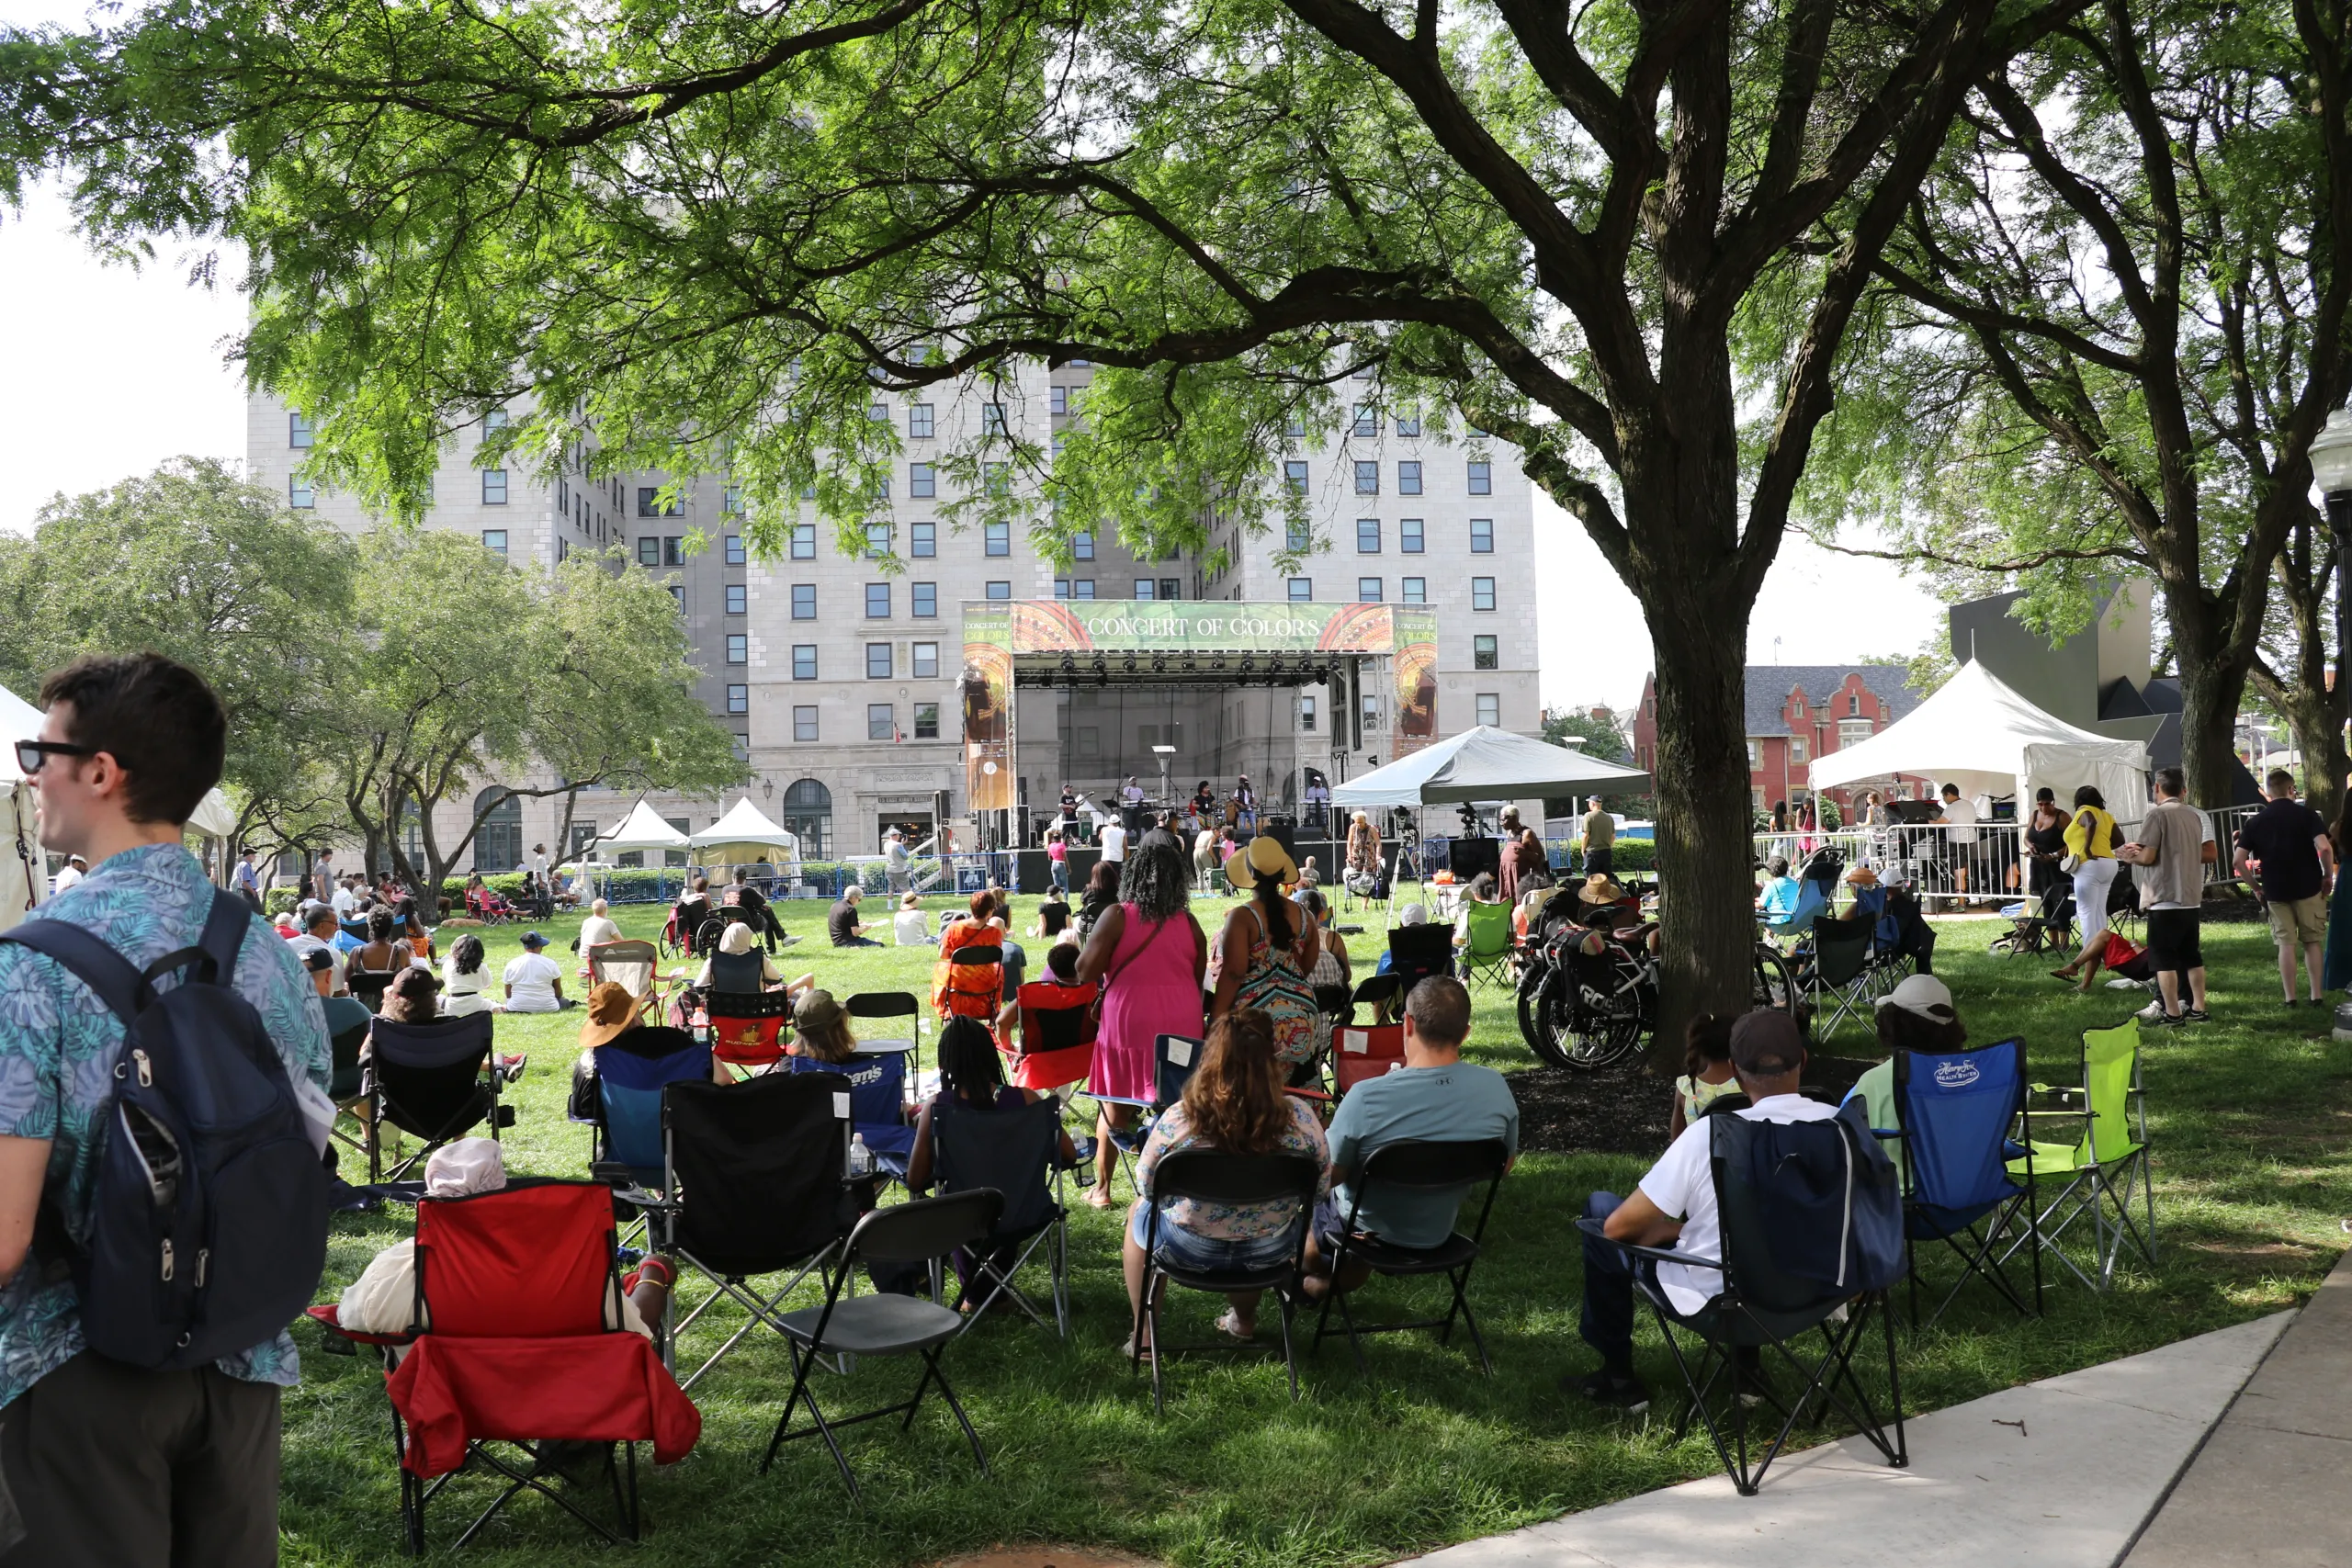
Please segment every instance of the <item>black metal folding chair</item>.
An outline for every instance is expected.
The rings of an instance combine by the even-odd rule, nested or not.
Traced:
[[[1815,916],[1795,979],[1811,1011],[1812,1039],[1826,1039],[1849,1016],[1868,1019],[1876,995],[1875,980],[1870,969],[1874,921],[1867,917],[1840,919],[1826,915]]]
[[[1431,925],[1393,927],[1388,933],[1392,975],[1398,984],[1400,998],[1408,995],[1422,978],[1451,973],[1453,965],[1452,927]]]
[[[1353,1023],[1355,1008],[1367,1007],[1374,1009],[1374,1021],[1383,1022],[1391,1021],[1403,989],[1402,981],[1394,974],[1374,974],[1359,980],[1351,996],[1347,1022]]]
[[[493,1042],[492,1014],[484,1013],[423,1023],[400,1022],[379,1017],[371,1023],[364,1089],[370,1109],[367,1139],[371,1183],[400,1179],[437,1148],[487,1122],[493,1141],[513,1120],[513,1108],[499,1104],[502,1076],[490,1068]],[[420,1146],[386,1169],[382,1131],[387,1125],[424,1140]]]
[[[1049,1099],[1000,1111],[945,1100],[933,1111],[933,1172],[942,1193],[991,1189],[1005,1201],[986,1243],[967,1251],[966,1278],[956,1304],[972,1303],[963,1326],[968,1328],[1001,1300],[1009,1301],[1042,1328],[1049,1325],[1040,1308],[1015,1284],[1015,1276],[1043,1248],[1048,1271],[1054,1331],[1067,1339],[1069,1325],[1069,1277],[1067,1211],[1063,1201],[1059,1106]]]
[[[906,991],[854,993],[842,1002],[843,1010],[850,1018],[863,1021],[906,1021],[903,1026],[892,1021],[888,1036],[860,1037],[860,1049],[877,1053],[895,1042],[903,1041],[909,1055],[909,1082],[920,1077],[923,1024],[922,1002],[915,993]]]
[[[863,1496],[835,1433],[840,1427],[903,1412],[902,1430],[910,1428],[926,1393],[933,1382],[962,1428],[982,1473],[989,1473],[985,1451],[939,1363],[939,1348],[960,1334],[964,1320],[956,1311],[922,1297],[885,1293],[842,1300],[842,1289],[857,1264],[932,1262],[957,1249],[985,1247],[1003,1209],[1002,1195],[991,1189],[978,1189],[871,1211],[850,1232],[822,1305],[783,1314],[775,1322],[790,1346],[795,1368],[794,1382],[760,1470],[766,1474],[784,1442],[811,1436],[822,1437],[854,1497]],[[830,1421],[819,1406],[808,1376],[820,1357],[892,1356],[920,1354],[926,1369],[910,1399]],[[789,1430],[797,1404],[808,1408],[812,1426],[797,1433]]]
[[[1337,1305],[1360,1372],[1368,1369],[1360,1337],[1371,1334],[1438,1327],[1441,1343],[1448,1343],[1457,1314],[1470,1333],[1484,1371],[1491,1376],[1491,1363],[1465,1293],[1498,1186],[1510,1162],[1510,1151],[1500,1139],[1452,1142],[1408,1140],[1381,1145],[1365,1157],[1363,1170],[1350,1182],[1350,1202],[1338,1249],[1329,1262],[1335,1282],[1351,1264],[1365,1264],[1376,1274],[1396,1278],[1442,1273],[1451,1284],[1452,1299],[1444,1317],[1358,1325],[1349,1306],[1353,1292],[1330,1291],[1323,1300],[1311,1348],[1320,1348],[1333,1306]],[[1432,1194],[1460,1189],[1464,1201],[1480,1181],[1487,1185],[1476,1222],[1466,1236],[1458,1228],[1437,1247],[1408,1248],[1356,1230],[1365,1194],[1377,1188]]]
[[[1162,1339],[1160,1297],[1165,1282],[1220,1294],[1256,1290],[1272,1292],[1278,1302],[1283,1359],[1294,1403],[1299,1394],[1292,1327],[1308,1218],[1322,1175],[1313,1157],[1291,1153],[1248,1156],[1196,1147],[1169,1154],[1160,1160],[1153,1174],[1146,1236],[1147,1268],[1141,1306],[1130,1345],[1131,1366],[1138,1364],[1147,1347],[1150,1349],[1155,1412],[1164,1408],[1161,1367],[1166,1357],[1175,1353],[1248,1349],[1233,1344],[1167,1346]],[[1226,1205],[1284,1202],[1295,1205],[1295,1245],[1291,1257],[1276,1266],[1255,1269],[1198,1270],[1172,1263],[1159,1252],[1159,1240],[1166,1207],[1180,1200]]]
[[[345,979],[351,997],[373,1014],[380,1011],[383,998],[397,976],[397,971],[350,970],[346,972]]]

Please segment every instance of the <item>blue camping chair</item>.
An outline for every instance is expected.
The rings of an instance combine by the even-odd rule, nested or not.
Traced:
[[[858,1054],[846,1063],[827,1063],[807,1055],[788,1057],[793,1073],[832,1073],[845,1076],[851,1083],[851,1113],[854,1134],[862,1137],[878,1172],[903,1180],[913,1147],[915,1129],[907,1122],[904,1111],[907,1053],[895,1051],[885,1054]]]
[[[1972,1277],[1982,1277],[2022,1315],[2041,1314],[2042,1298],[2039,1245],[2033,1246],[2032,1305],[2008,1277],[1995,1247],[2014,1226],[2031,1241],[2039,1210],[2034,1199],[2031,1151],[2013,1139],[2027,1091],[2022,1041],[2013,1038],[1971,1050],[1935,1054],[1898,1051],[1893,1061],[1896,1127],[1871,1129],[1882,1141],[1892,1141],[1904,1182],[1905,1230],[1914,1331],[1920,1327],[1917,1244],[1942,1241],[1962,1260],[1962,1271],[1925,1322],[1932,1327]],[[2009,1167],[2023,1161],[2022,1185]]]
[[[1797,900],[1793,908],[1780,918],[1771,918],[1769,910],[1764,922],[1766,936],[1786,942],[1810,933],[1815,919],[1826,910],[1827,902],[1818,883],[1810,879],[1800,881]]]
[[[712,1065],[709,1048],[681,1029],[645,1027],[622,1036],[630,1044],[610,1043],[592,1051],[597,1090],[592,1168],[607,1179],[624,1175],[639,1188],[662,1189],[664,1166],[662,1129],[662,1092],[670,1082],[711,1080]]]

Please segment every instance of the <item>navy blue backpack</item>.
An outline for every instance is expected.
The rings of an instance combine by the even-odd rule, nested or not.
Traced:
[[[271,1339],[308,1305],[324,1269],[329,1182],[287,1072],[254,1007],[229,983],[252,918],[243,899],[216,890],[198,945],[165,954],[142,973],[95,934],[58,920],[32,919],[0,938],[51,957],[85,983],[123,1022],[126,1037],[113,1068],[114,1094],[97,1111],[101,1138],[86,1245],[74,1244],[52,1201],[44,1198],[33,1251],[42,1265],[70,1270],[88,1348],[113,1360],[146,1370],[192,1369]],[[153,981],[185,969],[185,982],[158,994]]]

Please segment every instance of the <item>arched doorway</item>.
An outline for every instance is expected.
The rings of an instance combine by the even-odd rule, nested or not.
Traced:
[[[522,864],[522,813],[518,798],[508,795],[482,818],[472,845],[472,869],[485,874],[513,872]],[[492,786],[477,794],[472,807],[478,815],[491,799],[505,793],[502,786]]]
[[[832,805],[829,790],[820,782],[807,777],[791,784],[783,795],[781,825],[799,839],[803,859],[816,861],[829,858]]]

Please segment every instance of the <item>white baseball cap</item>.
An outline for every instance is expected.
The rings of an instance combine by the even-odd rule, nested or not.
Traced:
[[[1951,1023],[1956,1017],[1956,1010],[1951,992],[1943,982],[1930,975],[1913,975],[1904,980],[1876,1004],[1879,1009],[1897,1007],[1935,1023]]]

